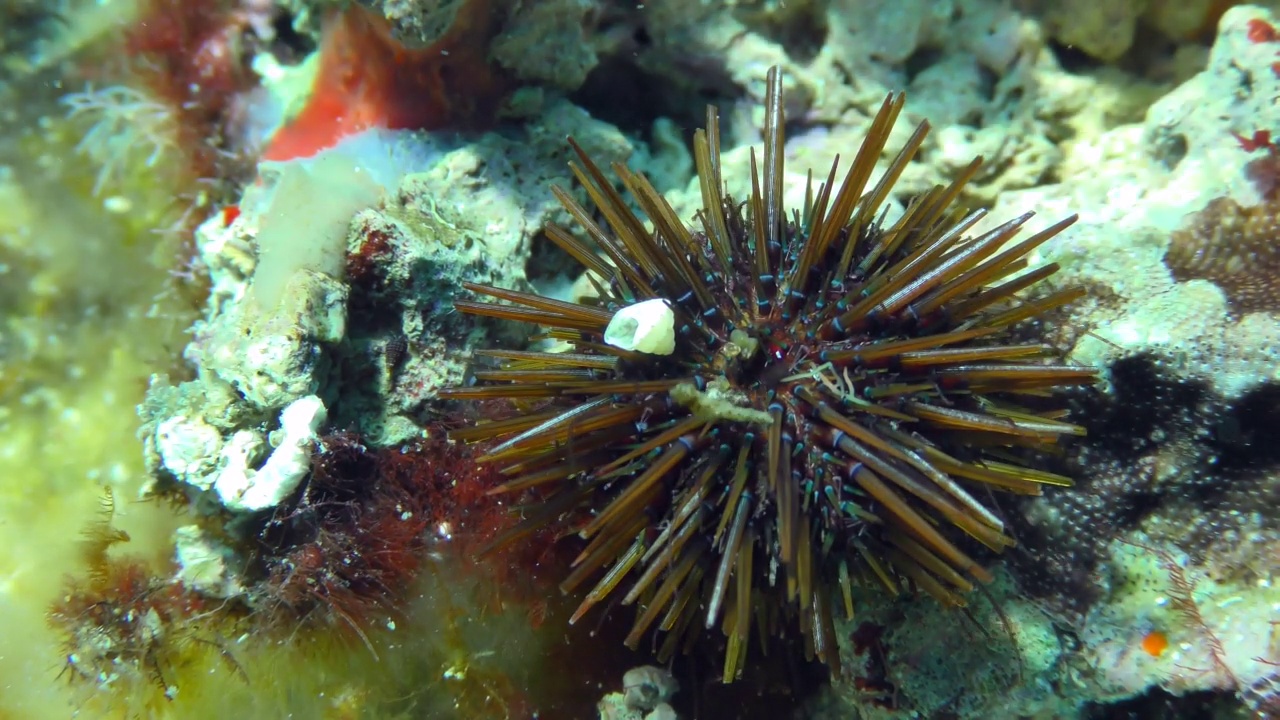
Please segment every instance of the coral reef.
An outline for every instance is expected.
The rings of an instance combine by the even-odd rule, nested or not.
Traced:
[[[491,52],[496,61],[509,70],[521,81],[569,91],[577,90],[598,61],[594,23],[601,10],[598,0],[551,0],[537,3],[517,3],[502,32],[493,40]]]
[[[1274,219],[1280,176],[1280,44],[1275,3],[1193,0],[1074,1],[1016,0],[543,0],[136,0],[34,2],[0,1],[0,429],[0,539],[10,551],[0,565],[5,716],[360,717],[721,717],[1274,717],[1280,704],[1278,587],[1280,346]],[[510,480],[444,437],[479,423],[519,423],[538,411],[525,400],[463,408],[440,401],[440,389],[473,382],[477,347],[545,349],[537,330],[450,311],[464,283],[593,304],[605,289],[541,229],[575,224],[549,187],[568,182],[566,134],[603,166],[621,163],[647,176],[678,222],[696,226],[704,199],[689,138],[711,102],[719,106],[723,192],[751,197],[751,146],[761,145],[769,66],[785,74],[784,206],[806,207],[804,167],[825,168],[861,143],[888,93],[909,97],[885,147],[902,147],[921,119],[934,125],[881,202],[888,224],[936,185],[964,185],[956,201],[1003,219],[1031,209],[1047,219],[1079,212],[1079,221],[1026,256],[1030,269],[1059,265],[1043,292],[1085,287],[1083,300],[1019,328],[1012,341],[1050,345],[1074,364],[1104,368],[1102,387],[1068,394],[1070,417],[1088,431],[1048,460],[1054,474],[1078,480],[1039,497],[978,497],[1018,543],[998,559],[957,539],[994,578],[949,611],[907,592],[894,599],[856,572],[847,584],[857,614],[832,622],[842,674],[752,654],[739,683],[719,685],[723,657],[710,647],[617,682],[658,648],[620,649],[634,615],[605,608],[596,622],[564,627],[582,597],[554,589],[584,544],[532,535],[478,561],[475,556],[532,509],[488,490]],[[608,338],[642,349],[664,348],[667,315],[647,307],[634,328]],[[717,386],[686,396],[703,413],[733,398]],[[97,508],[105,486],[119,501],[108,525]],[[870,186],[890,171],[888,154],[871,162]],[[571,235],[600,270],[590,236]]]
[[[1280,90],[1270,66],[1276,50],[1249,39],[1250,21],[1270,22],[1270,15],[1256,8],[1240,7],[1225,13],[1207,68],[1152,105],[1143,124],[1116,127],[1079,152],[1093,152],[1097,158],[1092,175],[1032,190],[1006,193],[999,203],[1026,203],[1048,207],[1083,207],[1081,221],[1064,242],[1045,254],[1063,264],[1063,278],[1078,277],[1107,290],[1072,326],[1091,329],[1074,344],[1077,359],[1102,364],[1123,356],[1152,351],[1175,377],[1202,379],[1226,400],[1237,398],[1258,384],[1276,378],[1273,348],[1280,328],[1271,312],[1241,312],[1218,285],[1200,278],[1209,272],[1221,280],[1221,264],[1243,270],[1229,282],[1264,287],[1248,277],[1255,267],[1265,267],[1267,251],[1259,255],[1252,244],[1235,242],[1231,207],[1255,208],[1261,201],[1256,172],[1249,171],[1257,153],[1242,147],[1235,134],[1246,137],[1273,124],[1272,100]],[[1213,202],[1212,209],[1197,217],[1188,216]],[[1191,262],[1188,254],[1200,252],[1200,259]],[[1225,87],[1243,88],[1240,92],[1223,92]],[[1264,209],[1251,209],[1246,213],[1264,215]],[[1239,84],[1246,76],[1257,80]]]
[[[548,0],[532,4],[513,0],[455,0],[419,2],[412,0],[359,0],[357,4],[367,10],[367,16],[385,24],[387,37],[412,52],[437,46],[461,27],[466,32],[483,28],[491,29],[481,37],[472,37],[468,45],[477,49],[486,49],[499,69],[519,80],[571,91],[577,88],[597,61],[595,46],[599,41],[593,31],[605,4],[597,0]],[[311,15],[308,5],[322,8],[334,4],[330,2],[305,3],[293,0],[285,5],[300,5]]]
[[[1053,41],[1079,50],[1098,60],[1115,61],[1142,44],[1142,40],[1150,36],[1166,41],[1192,39],[1209,34],[1225,10],[1240,3],[1229,0],[1129,0],[1113,3],[1096,3],[1085,0],[1074,0],[1067,2],[1050,2],[1043,0],[1030,0],[1024,3],[1033,15],[1040,18]]]
[[[916,600],[889,604],[869,599],[854,619],[840,622],[840,632],[850,639],[841,649],[848,655],[849,680],[833,684],[836,698],[827,698],[830,705],[815,716],[836,718],[853,706],[861,718],[893,718],[916,714],[925,717],[1073,717],[1085,694],[1058,686],[1064,674],[1086,666],[1074,659],[1073,639],[1034,604],[1023,601],[1007,574],[1000,573],[981,598],[976,596],[963,613],[939,613],[927,603]],[[949,653],[938,653],[939,646],[949,648]]]
[[[391,101],[362,83],[340,88],[324,78],[324,61],[302,113],[270,140],[257,178],[236,204],[210,216],[195,232],[198,255],[212,289],[185,355],[196,371],[190,380],[156,376],[140,410],[152,481],[148,491],[190,506],[218,535],[217,541],[188,528],[178,535],[179,576],[199,583],[201,594],[240,606],[269,626],[353,636],[375,656],[386,654],[377,624],[410,625],[404,612],[431,556],[472,556],[514,520],[485,490],[496,481],[441,444],[432,401],[441,387],[462,381],[470,346],[510,330],[450,313],[453,295],[468,281],[528,288],[524,265],[535,230],[560,211],[545,179],[560,176],[561,135],[571,132],[604,157],[622,159],[634,153],[631,141],[564,101],[549,102],[543,124],[518,133],[459,136],[422,133],[423,117],[405,121],[412,131],[329,123],[333,103],[358,108],[381,127]],[[535,630],[548,610],[547,588],[523,568],[540,564],[543,545],[532,541],[470,568],[479,588],[502,588],[502,603]],[[514,717],[536,682],[510,686],[511,669],[486,675],[449,651],[440,656],[476,716]],[[321,56],[358,51],[362,44],[328,35]],[[456,600],[474,608],[478,597]],[[241,568],[229,577],[218,569]]]
[[[1062,459],[1066,472],[1082,480],[1075,487],[1004,507],[1020,543],[1007,569],[1017,594],[994,594],[1000,617],[977,623],[993,641],[1005,643],[1006,675],[976,680],[957,669],[1001,666],[987,661],[949,666],[927,683],[906,672],[917,653],[947,631],[926,618],[908,623],[871,620],[869,641],[851,643],[874,664],[853,687],[836,686],[858,707],[890,700],[897,708],[984,718],[994,709],[960,688],[972,680],[992,689],[1004,713],[1078,715],[1127,698],[1216,691],[1266,718],[1278,652],[1274,585],[1280,518],[1274,511],[1280,478],[1275,446],[1277,316],[1270,310],[1267,269],[1274,238],[1266,229],[1270,201],[1256,161],[1266,148],[1239,141],[1274,126],[1274,48],[1256,31],[1274,20],[1264,9],[1242,6],[1225,12],[1206,69],[1152,105],[1144,124],[1116,127],[1093,143],[1098,161],[1091,176],[1064,177],[1061,183],[1002,195],[997,207],[1081,208],[1081,222],[1044,248],[1044,259],[1062,263],[1059,282],[1083,282],[1100,292],[1040,329],[1080,360],[1107,365],[1105,392],[1081,395],[1075,402],[1088,434]],[[1257,79],[1242,85],[1244,92],[1223,92],[1244,76]]]

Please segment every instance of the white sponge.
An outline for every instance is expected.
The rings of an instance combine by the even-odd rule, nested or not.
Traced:
[[[675,349],[674,313],[668,300],[656,298],[622,308],[615,313],[604,333],[604,343],[621,349],[659,355],[670,355]]]

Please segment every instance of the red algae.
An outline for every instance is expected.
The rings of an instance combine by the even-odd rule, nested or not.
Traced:
[[[214,646],[243,678],[243,674],[235,660],[208,631],[217,620],[235,621],[236,610],[223,603],[213,603],[180,582],[156,575],[146,563],[133,557],[113,557],[109,553],[113,546],[130,541],[128,534],[113,527],[114,502],[108,494],[101,519],[87,527],[81,551],[88,569],[84,577],[68,578],[65,593],[48,609],[49,624],[63,635],[66,665],[63,671],[73,682],[84,682],[91,691],[118,684],[138,690],[137,695],[143,704],[171,697],[176,690],[171,674],[181,669],[201,645]],[[154,692],[142,692],[149,686]]]
[[[324,29],[318,74],[306,105],[297,116],[275,134],[264,154],[264,160],[281,161],[311,156],[338,143],[342,138],[373,128],[396,130],[434,130],[488,125],[509,88],[509,83],[488,58],[488,44],[498,28],[490,0],[471,0],[458,13],[455,23],[437,42],[423,49],[408,49],[392,37],[387,21],[356,5],[331,16]]]
[[[312,474],[305,491],[294,506],[280,513],[268,523],[260,538],[267,557],[267,580],[259,587],[268,614],[277,620],[325,624],[337,620],[361,636],[372,609],[390,610],[399,602],[421,563],[427,522],[418,499],[380,481],[378,457],[351,435],[338,434],[324,438],[321,450],[313,459]]]
[[[511,651],[533,641],[547,598],[554,593],[559,564],[546,562],[557,543],[550,536],[537,536],[520,545],[480,557],[477,553],[518,520],[486,490],[496,484],[496,472],[474,462],[472,448],[444,440],[444,432],[434,432],[420,441],[393,447],[370,447],[354,434],[336,433],[322,438],[306,488],[263,527],[258,540],[264,578],[251,593],[256,619],[266,627],[292,635],[296,629],[334,631],[362,643],[376,659],[381,652],[400,657],[402,641],[418,647],[409,653],[430,668],[430,677],[444,680],[433,696],[447,697],[458,717],[499,719],[529,717],[544,683]],[[386,631],[405,632],[407,641],[392,640]]]
[[[73,678],[99,684],[112,677],[129,674],[135,679],[156,679],[164,690],[168,688],[162,670],[174,665],[185,638],[180,629],[210,607],[204,599],[181,584],[156,577],[142,562],[129,559],[113,559],[98,568],[87,583],[69,579],[66,594],[48,611],[51,624],[65,635],[67,670]]]
[[[226,162],[231,144],[228,136],[238,117],[243,94],[255,86],[258,80],[249,67],[252,33],[249,20],[224,0],[144,0],[137,21],[125,32],[124,51],[134,62],[134,70],[152,93],[169,107],[177,119],[178,144],[187,154],[193,178],[227,177]]]
[[[282,622],[299,621],[347,627],[361,637],[374,612],[397,614],[429,554],[457,556],[483,586],[502,590],[501,606],[513,602],[534,603],[555,585],[536,571],[554,543],[550,537],[475,560],[480,549],[515,522],[505,507],[484,492],[495,483],[494,472],[473,463],[471,448],[434,438],[401,447],[371,449],[350,433],[327,436],[313,462],[312,477],[298,501],[275,516],[261,532],[260,541],[266,559],[266,580],[260,587],[257,605]]]
[[[347,254],[345,278],[349,284],[367,291],[360,293],[361,297],[381,288],[385,280],[385,266],[394,256],[395,249],[388,231],[377,227],[373,227],[367,222],[362,221],[359,236],[359,244]]]
[[[125,48],[129,55],[143,60],[144,70],[149,72],[156,92],[177,104],[196,102],[212,110],[222,110],[229,95],[252,83],[252,76],[244,60],[239,36],[246,28],[223,0],[147,0],[137,24],[126,33]]]

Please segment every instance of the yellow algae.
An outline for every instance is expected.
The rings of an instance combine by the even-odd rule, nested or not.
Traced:
[[[5,638],[0,660],[0,715],[28,718],[67,717],[77,701],[64,678],[58,681],[64,642],[45,620],[47,610],[63,591],[65,577],[85,572],[80,550],[81,532],[98,513],[104,486],[115,488],[119,525],[134,537],[129,550],[161,568],[171,552],[167,537],[178,521],[169,509],[135,500],[144,477],[135,410],[152,372],[169,368],[185,340],[183,333],[194,313],[177,302],[158,308],[155,301],[168,284],[168,268],[177,251],[177,238],[150,231],[176,219],[172,196],[154,175],[147,183],[118,186],[112,193],[128,199],[129,211],[89,193],[98,169],[72,149],[78,134],[49,97],[25,97],[24,111],[42,106],[49,116],[41,122],[29,117],[0,130],[0,323],[0,547],[0,634]]]
[[[483,613],[475,612],[483,595],[492,591],[483,581],[469,580],[456,559],[439,555],[421,577],[405,606],[368,617],[359,636],[342,626],[263,626],[260,618],[214,603],[188,620],[156,627],[154,650],[143,663],[126,667],[103,665],[113,676],[100,685],[91,677],[78,677],[68,693],[74,708],[87,715],[193,720],[235,717],[379,718],[422,717],[465,720],[503,720],[529,717],[531,677],[538,669],[527,658],[547,656],[550,635],[533,630],[523,609],[490,607]],[[66,666],[68,676],[87,667],[83,664]]]

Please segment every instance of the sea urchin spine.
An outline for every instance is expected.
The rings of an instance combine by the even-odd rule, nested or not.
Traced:
[[[1061,363],[1048,345],[1014,343],[1009,328],[1079,298],[1078,287],[1023,300],[1021,293],[1058,270],[1053,263],[1029,270],[1028,253],[1073,223],[1070,217],[1010,246],[1030,212],[973,238],[967,234],[985,214],[958,210],[955,202],[980,165],[978,158],[952,183],[917,196],[897,220],[885,221],[884,202],[929,130],[922,122],[877,182],[867,187],[905,98],[888,96],[839,187],[835,164],[815,190],[811,175],[802,209],[787,214],[783,205],[783,108],[780,72],[768,76],[762,169],[751,154],[751,196],[742,203],[723,193],[716,109],[693,140],[704,205],[690,230],[644,176],[617,164],[612,168],[653,226],[651,231],[576,142],[573,170],[608,229],[562,188],[554,191],[587,239],[553,226],[547,236],[587,268],[601,299],[583,305],[489,286],[467,285],[467,290],[511,303],[458,301],[461,312],[543,325],[545,350],[482,350],[495,366],[475,372],[476,385],[443,393],[459,401],[501,398],[539,405],[530,414],[458,430],[452,437],[469,442],[501,440],[479,460],[498,465],[506,479],[494,492],[536,491],[541,498],[506,540],[549,524],[566,523],[587,542],[561,587],[569,593],[603,570],[573,619],[616,592],[643,607],[626,642],[633,647],[653,627],[666,632],[658,655],[664,658],[717,625],[728,638],[723,678],[732,681],[742,670],[751,624],[776,635],[798,625],[809,654],[838,668],[832,605],[853,613],[852,582],[921,589],[948,605],[963,605],[962,593],[991,576],[963,547],[982,545],[996,552],[1013,544],[1001,521],[970,492],[973,487],[1029,494],[1070,480],[1022,464],[1025,453],[1052,449],[1062,436],[1082,434],[1055,410],[1030,410],[1015,401],[1094,381],[1095,370]],[[620,310],[654,299],[666,300],[675,315],[676,345],[670,354],[645,353],[605,341],[605,331]]]

